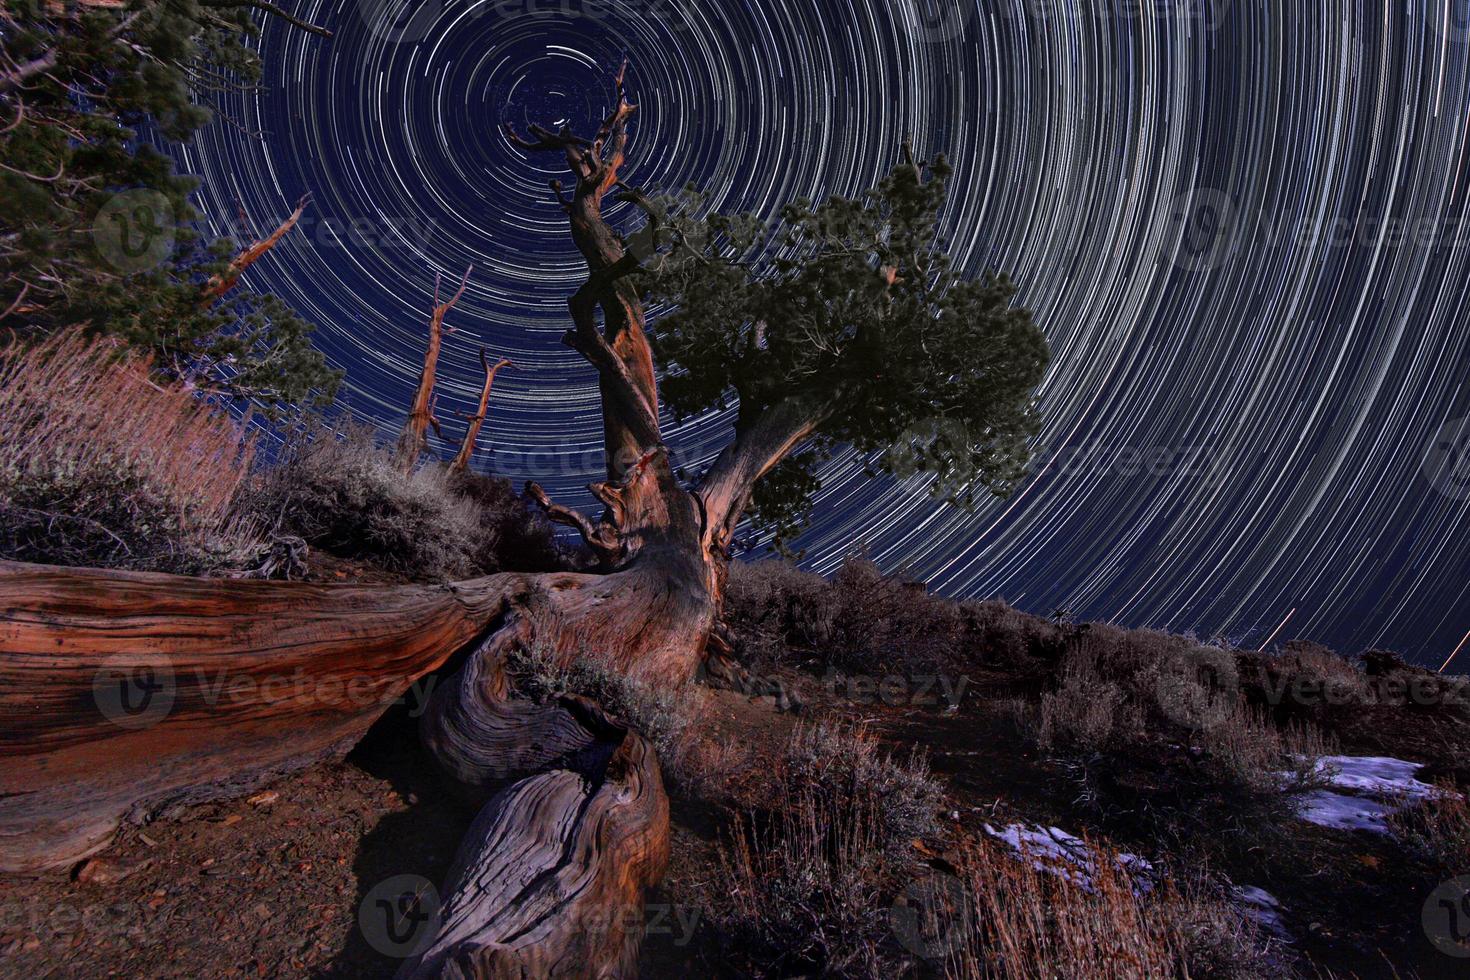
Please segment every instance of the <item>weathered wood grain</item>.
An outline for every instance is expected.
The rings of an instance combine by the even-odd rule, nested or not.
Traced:
[[[106,845],[123,817],[180,795],[247,787],[255,780],[346,749],[409,686],[483,633],[515,586],[515,576],[498,576],[452,586],[397,587],[206,580],[155,574],[59,568],[0,562],[0,871],[37,871],[65,865]]]

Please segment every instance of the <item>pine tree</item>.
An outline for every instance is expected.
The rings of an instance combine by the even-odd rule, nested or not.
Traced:
[[[279,12],[273,5],[235,0],[7,0],[0,27],[0,325],[23,337],[81,324],[153,353],[158,372],[229,399],[253,399],[267,408],[329,400],[339,379],[307,340],[312,328],[276,296],[237,289],[225,294],[210,287],[230,279],[239,246],[228,240],[206,241],[195,227],[199,216],[188,200],[198,181],[179,173],[155,143],[186,140],[211,118],[206,95],[221,86],[248,85],[261,78],[260,59],[246,43],[260,32],[252,14]],[[323,35],[327,32],[281,13],[297,26]]]

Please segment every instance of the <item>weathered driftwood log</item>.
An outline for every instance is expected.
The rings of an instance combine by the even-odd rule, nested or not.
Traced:
[[[106,845],[125,814],[139,814],[169,801],[224,793],[350,747],[376,718],[414,682],[484,633],[516,588],[517,576],[498,576],[453,586],[394,587],[202,580],[174,576],[0,563],[0,871],[34,871],[64,865]]]
[[[570,698],[541,708],[556,715],[567,709],[587,722],[582,748],[568,756],[567,766],[522,779],[492,797],[468,832],[446,881],[439,930],[421,953],[404,963],[399,978],[623,977],[636,975],[636,959],[642,935],[644,890],[661,879],[669,853],[669,808],[654,751],[641,735],[618,728],[590,702]]]

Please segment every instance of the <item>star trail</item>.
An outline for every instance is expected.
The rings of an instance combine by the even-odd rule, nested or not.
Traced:
[[[812,529],[797,542],[811,568],[828,573],[856,547],[950,595],[1002,597],[1028,610],[1225,636],[1250,645],[1307,637],[1350,651],[1380,645],[1434,667],[1466,644],[1470,606],[1470,2],[1437,0],[1395,5],[1344,0],[760,0],[484,0],[313,0],[292,10],[337,32],[328,42],[268,19],[260,44],[268,72],[259,89],[221,96],[221,117],[178,156],[204,182],[198,200],[214,232],[241,236],[279,221],[303,192],[314,196],[302,228],[248,274],[318,324],[317,344],[346,375],[343,404],[389,432],[399,427],[419,371],[435,271],[453,279],[475,266],[440,367],[440,417],[473,409],[480,382],[479,344],[516,362],[497,379],[478,467],[522,481],[533,476],[570,503],[601,466],[596,377],[558,338],[567,325],[565,299],[586,274],[547,184],[560,168],[509,145],[500,124],[562,123],[587,131],[611,100],[610,77],[626,56],[635,117],[626,180],[648,191],[698,184],[716,208],[774,213],[785,200],[860,192],[894,164],[906,135],[921,153],[946,152],[956,168],[943,236],[959,266],[1008,270],[1053,345],[1033,474],[1013,497],[967,512],[935,505],[920,480],[867,479],[854,452],[828,462]],[[665,424],[677,463],[696,473],[726,441],[730,411]],[[614,223],[632,229],[636,215],[613,209]]]

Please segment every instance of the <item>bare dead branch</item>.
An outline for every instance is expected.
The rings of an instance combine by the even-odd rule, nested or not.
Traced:
[[[293,229],[301,217],[310,198],[309,194],[302,197],[293,213],[271,234],[248,247],[239,253],[223,274],[211,278],[204,288],[201,297],[201,305],[207,306],[220,298],[233,288],[245,271],[277,244]]]
[[[468,470],[470,461],[476,451],[479,435],[487,414],[488,403],[495,375],[503,368],[513,366],[509,359],[501,358],[494,366],[490,365],[485,350],[482,346],[479,353],[481,366],[485,373],[485,379],[479,401],[477,413],[469,418],[469,426],[459,452],[451,463],[449,469],[453,472],[464,472]]]

